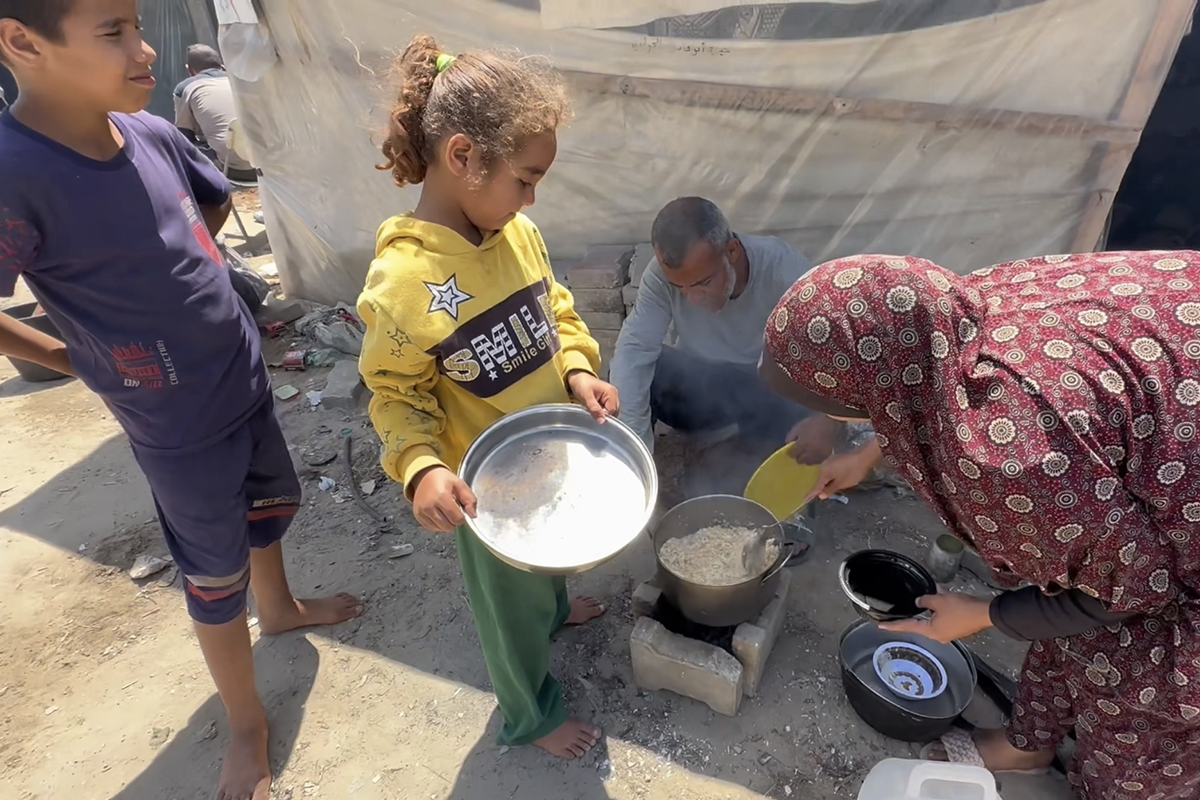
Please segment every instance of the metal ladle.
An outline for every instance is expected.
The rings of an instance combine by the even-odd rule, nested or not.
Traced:
[[[786,538],[783,527],[783,520],[756,530],[753,537],[744,544],[741,556],[741,563],[749,575],[758,575],[766,571],[774,562],[782,548],[782,543]],[[777,532],[778,539],[781,543],[773,558],[768,551],[768,544],[776,536],[771,532]]]

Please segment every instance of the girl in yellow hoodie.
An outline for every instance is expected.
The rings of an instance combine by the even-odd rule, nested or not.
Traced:
[[[455,531],[461,567],[491,681],[505,721],[500,740],[509,745],[534,744],[562,758],[580,758],[599,741],[598,728],[567,716],[560,685],[549,673],[549,637],[563,624],[581,624],[602,614],[605,608],[590,598],[568,599],[564,580],[519,571],[494,557],[464,525],[464,514],[474,516],[477,498],[456,473],[465,450],[486,427],[505,415],[536,404],[579,400],[600,420],[619,411],[616,389],[596,377],[600,349],[574,310],[570,293],[553,278],[544,242],[535,226],[519,212],[534,203],[535,187],[551,167],[557,152],[556,132],[570,114],[562,79],[537,61],[475,52],[456,57],[441,53],[432,37],[416,37],[396,64],[402,85],[383,152],[397,185],[424,184],[414,212],[385,221],[378,234],[377,252],[357,307],[368,328],[359,368],[373,395],[369,413],[384,446],[383,467],[393,479],[402,483],[422,527],[435,532]]]

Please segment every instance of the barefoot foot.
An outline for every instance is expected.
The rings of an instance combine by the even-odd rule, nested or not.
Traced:
[[[606,606],[594,598],[588,597],[575,597],[570,600],[570,614],[565,624],[575,626],[584,624],[603,615],[607,611]]]
[[[1029,752],[1018,749],[1009,742],[1004,729],[976,730],[971,737],[987,769],[993,773],[1006,772],[1036,772],[1050,768],[1055,756],[1054,750]],[[928,755],[932,760],[945,761],[949,760],[945,747],[939,743],[932,746]]]
[[[359,617],[365,608],[361,599],[345,593],[341,593],[330,597],[314,599],[294,599],[290,605],[286,605],[277,610],[259,609],[260,629],[264,634],[275,635],[305,627],[335,624]]]
[[[232,731],[231,738],[222,767],[216,800],[268,800],[272,781],[269,762],[268,749],[269,734],[265,715],[261,722],[245,729]]]
[[[602,731],[594,726],[576,719],[570,719],[553,732],[532,744],[556,757],[571,760],[583,758],[599,741]]]

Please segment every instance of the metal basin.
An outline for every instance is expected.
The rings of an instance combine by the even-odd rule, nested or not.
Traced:
[[[465,454],[459,474],[478,496],[478,516],[466,523],[491,552],[514,567],[534,573],[560,575],[584,572],[606,562],[635,540],[649,523],[657,501],[658,479],[652,457],[640,437],[620,421],[610,417],[604,424],[597,423],[585,409],[570,404],[540,405],[506,416],[485,430]]]
[[[58,328],[45,313],[33,315],[38,304],[34,302],[15,306],[2,310],[5,315],[12,317],[37,330],[60,340],[63,338]],[[21,377],[28,382],[42,382],[67,378],[68,376],[33,362],[10,357],[8,359]]]
[[[978,679],[970,651],[960,643],[942,644],[918,635],[883,631],[868,621],[859,621],[850,626],[840,638],[839,653],[843,685],[848,701],[860,718],[879,733],[903,741],[915,743],[933,741],[948,731],[972,699]],[[947,675],[946,689],[935,698],[912,700],[899,697],[886,686],[876,673],[873,661],[875,652],[881,645],[893,641],[908,642],[929,651],[943,666]]]
[[[779,571],[787,564],[797,545],[793,542],[783,542],[777,559],[760,575],[741,583],[724,586],[710,586],[686,580],[667,569],[658,556],[664,543],[675,538],[686,536],[713,525],[760,528],[776,524],[776,518],[766,508],[746,498],[730,495],[708,495],[685,501],[667,512],[659,522],[653,535],[658,577],[656,583],[681,614],[693,622],[714,627],[731,626],[756,619],[774,596],[777,588]]]

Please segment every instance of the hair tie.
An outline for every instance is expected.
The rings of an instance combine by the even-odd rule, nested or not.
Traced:
[[[438,56],[436,62],[436,70],[438,74],[445,72],[456,60],[456,56],[444,53]]]

